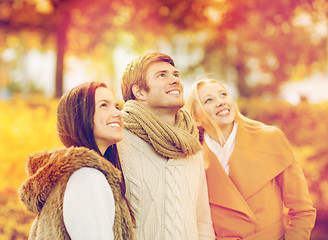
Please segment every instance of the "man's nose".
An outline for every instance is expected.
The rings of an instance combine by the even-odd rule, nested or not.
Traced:
[[[171,85],[176,84],[180,84],[181,83],[179,77],[172,75],[170,77],[170,83]]]

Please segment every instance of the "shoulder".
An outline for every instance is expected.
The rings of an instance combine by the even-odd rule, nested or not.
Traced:
[[[126,129],[123,129],[122,134],[123,132],[123,140],[121,140],[121,141],[117,143],[117,147],[120,148],[122,148],[122,146],[135,143],[135,142],[139,140],[137,139],[143,140],[141,139],[133,133]]]
[[[67,184],[67,188],[74,187],[89,188],[91,189],[95,187],[95,188],[102,187],[108,187],[109,185],[105,176],[102,172],[96,169],[88,167],[82,167],[74,172],[69,179],[68,183]]]
[[[261,128],[260,128],[262,133],[270,135],[279,135],[283,134],[282,130],[275,126],[269,125],[265,125]]]
[[[258,126],[255,128],[251,128],[242,126],[238,127],[237,134],[238,135],[242,134],[243,135],[247,135],[252,138],[259,140],[257,141],[263,140],[261,141],[265,141],[266,139],[270,141],[276,140],[285,141],[286,139],[286,137],[282,130],[275,126],[268,125],[264,125]]]
[[[128,141],[133,142],[137,140],[137,141],[139,140],[143,142],[145,141],[139,137],[134,133],[126,129],[123,129],[123,142]]]
[[[100,171],[94,168],[88,167],[83,167],[77,170],[72,174],[71,178],[76,178],[84,181],[85,178],[90,178],[98,180],[103,178],[106,179],[103,173]]]
[[[292,154],[292,149],[290,144],[287,138],[281,129],[275,126],[264,125],[257,128],[251,129],[240,127],[242,128],[238,128],[236,144],[245,148],[250,148],[251,146],[252,151],[264,152],[269,153],[281,155],[282,154]]]
[[[72,204],[77,201],[84,204],[95,202],[100,202],[104,199],[112,199],[113,197],[112,191],[110,186],[106,178],[103,173],[96,169],[87,167],[83,167],[75,171],[71,176],[68,181],[66,186],[64,198],[64,202],[72,202]]]
[[[124,129],[123,130],[123,140],[117,143],[117,147],[119,152],[120,158],[122,157],[126,157],[126,154],[130,156],[136,157],[138,156],[149,155],[152,157],[158,156],[152,146],[147,142],[128,130]]]
[[[265,126],[261,131],[261,133],[264,138],[268,138],[268,139],[271,143],[282,144],[284,145],[288,143],[287,137],[286,136],[282,130],[275,126]]]

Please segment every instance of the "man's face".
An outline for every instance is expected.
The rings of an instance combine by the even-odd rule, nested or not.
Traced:
[[[169,112],[175,113],[184,105],[183,96],[183,85],[180,81],[180,75],[178,70],[173,66],[167,62],[155,62],[150,65],[146,73],[146,79],[148,87],[148,91],[143,90],[144,99],[143,104],[156,114],[159,115]]]

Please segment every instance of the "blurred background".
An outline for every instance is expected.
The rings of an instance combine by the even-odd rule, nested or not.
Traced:
[[[26,239],[34,216],[26,211],[17,196],[17,189],[26,178],[25,164],[28,154],[61,146],[55,132],[56,110],[59,97],[67,90],[85,81],[106,81],[121,102],[120,79],[126,65],[135,57],[144,52],[160,51],[169,55],[175,60],[176,66],[181,73],[186,93],[193,82],[202,75],[208,74],[224,82],[239,104],[242,112],[247,116],[280,127],[288,137],[303,168],[314,204],[317,209],[317,220],[311,239],[316,240],[328,239],[328,35],[328,1],[321,0],[159,0],[0,0],[0,240],[13,239]]]

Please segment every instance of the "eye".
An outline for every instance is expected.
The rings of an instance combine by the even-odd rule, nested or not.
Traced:
[[[108,106],[108,104],[104,102],[100,104],[100,108],[107,108]]]
[[[172,74],[174,75],[174,77],[179,78],[179,73]]]
[[[212,98],[209,98],[204,101],[205,104],[211,102],[212,100]]]
[[[115,106],[116,109],[121,110],[120,106],[117,104]]]
[[[165,77],[165,73],[162,73],[158,75],[158,77],[163,78]]]
[[[226,92],[222,92],[220,96],[222,98],[228,95],[227,94]]]

